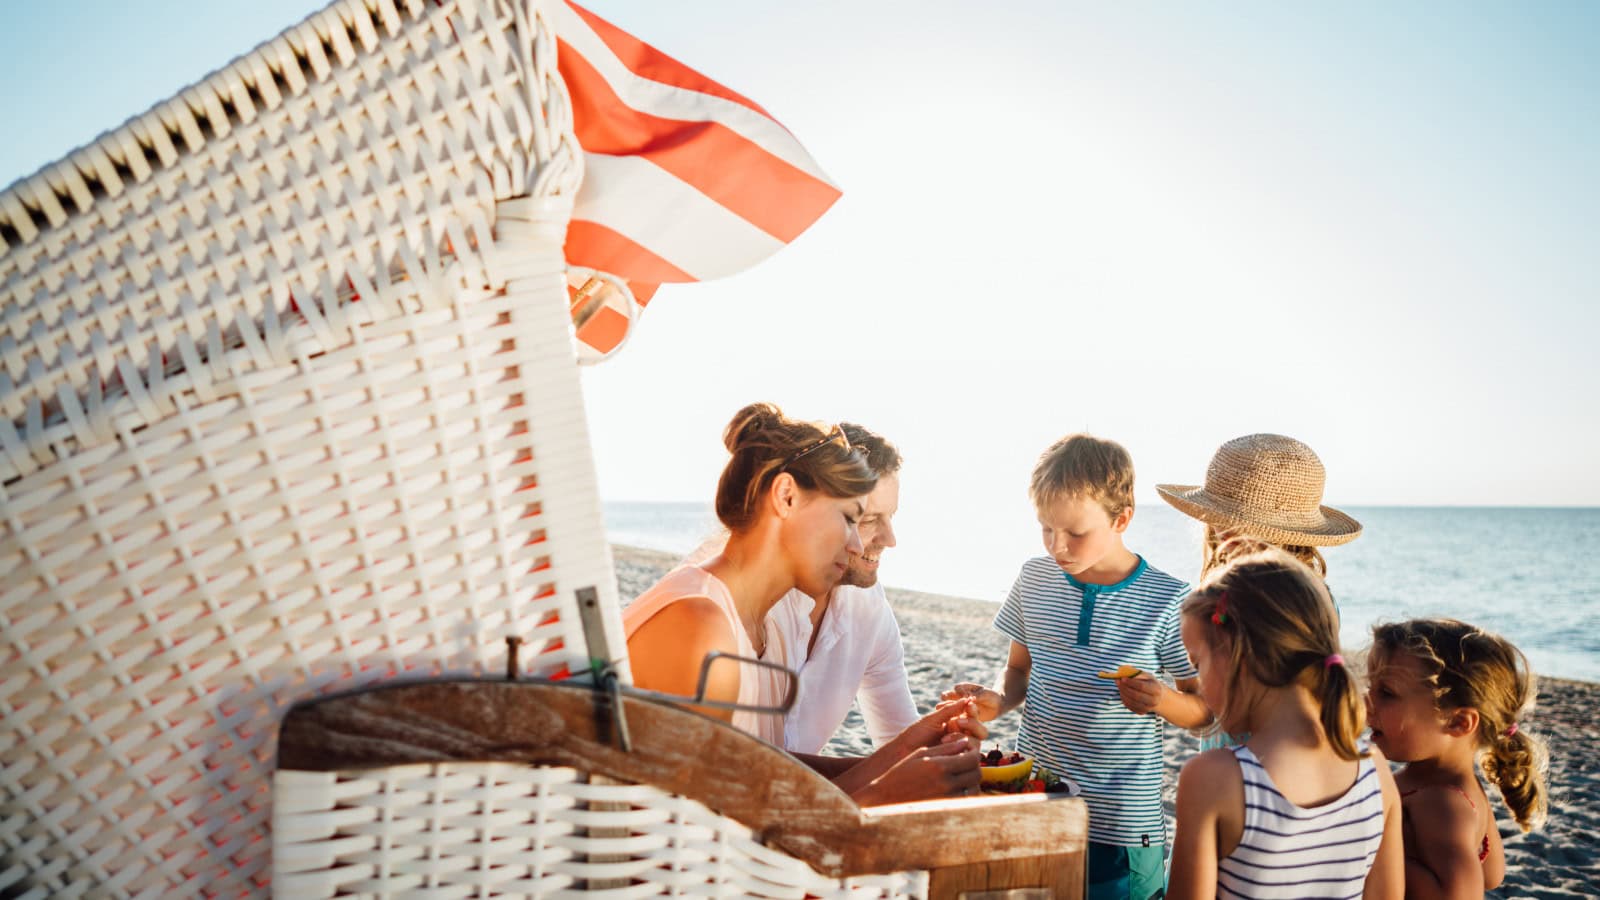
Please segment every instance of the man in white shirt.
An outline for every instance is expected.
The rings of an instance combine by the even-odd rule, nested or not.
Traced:
[[[853,699],[858,702],[874,745],[882,745],[919,718],[909,689],[899,628],[877,573],[882,552],[896,544],[892,520],[898,508],[901,457],[896,448],[882,437],[855,423],[839,424],[852,446],[864,450],[869,467],[879,475],[876,488],[869,494],[858,527],[863,550],[851,559],[845,576],[828,595],[815,600],[797,590],[790,592],[767,614],[768,637],[778,636],[787,650],[788,665],[801,674],[796,702],[785,721],[785,748],[793,753],[818,754],[846,719]]]
[[[900,453],[881,436],[853,423],[839,423],[851,445],[863,449],[868,464],[879,477],[857,526],[863,550],[851,560],[841,583],[818,601],[798,590],[791,590],[770,610],[766,619],[768,658],[800,673],[796,703],[785,718],[784,748],[790,752],[815,756],[829,741],[847,717],[853,700],[858,701],[874,745],[883,745],[919,718],[908,684],[899,629],[877,574],[882,552],[896,543],[891,521],[898,508]],[[708,539],[683,561],[696,565],[721,553],[727,534]],[[856,760],[851,758],[828,757],[825,761],[807,759],[823,773],[834,776]]]

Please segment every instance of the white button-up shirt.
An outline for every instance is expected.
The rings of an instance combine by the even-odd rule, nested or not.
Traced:
[[[791,590],[769,611],[766,621],[769,661],[781,662],[801,675],[795,704],[785,719],[784,748],[791,752],[816,754],[828,743],[847,717],[853,701],[858,701],[873,744],[882,745],[920,717],[909,691],[900,630],[881,582],[870,588],[836,586],[808,659],[806,648],[812,633],[810,616],[816,601],[799,590]],[[722,552],[728,536],[724,533],[708,538],[683,561],[687,564],[701,564]],[[781,645],[781,656],[773,651]]]
[[[798,590],[791,591],[767,614],[768,644],[777,637],[787,649],[788,665],[801,673],[797,701],[784,722],[785,750],[816,754],[828,743],[847,717],[853,700],[858,702],[871,739],[878,746],[893,738],[919,717],[908,686],[902,641],[898,626],[881,582],[870,588],[836,586],[808,657],[805,649],[812,632],[810,617],[815,601]]]

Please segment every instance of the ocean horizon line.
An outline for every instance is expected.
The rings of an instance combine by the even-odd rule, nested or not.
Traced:
[[[1477,503],[1450,504],[1434,503],[1376,503],[1340,502],[1327,505],[1337,508],[1360,509],[1424,509],[1477,510],[1600,510],[1600,504],[1511,504]],[[645,503],[661,505],[674,505],[711,507],[712,500],[668,500],[602,497],[602,504],[619,503]]]

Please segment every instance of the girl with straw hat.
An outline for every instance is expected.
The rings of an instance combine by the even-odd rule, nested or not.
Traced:
[[[1233,438],[1217,449],[1208,466],[1203,486],[1158,484],[1157,491],[1171,506],[1205,524],[1200,582],[1235,558],[1251,555],[1266,544],[1280,549],[1302,562],[1325,581],[1327,566],[1319,548],[1347,543],[1361,535],[1362,525],[1350,515],[1321,504],[1326,472],[1320,460],[1307,444],[1283,435],[1260,433]],[[1201,737],[1200,751],[1233,745],[1236,736],[1223,733]]]
[[[1233,438],[1219,447],[1210,461],[1203,486],[1163,484],[1156,486],[1162,498],[1181,512],[1206,524],[1201,577],[1227,562],[1231,549],[1248,546],[1228,538],[1245,537],[1283,549],[1325,578],[1327,566],[1319,548],[1347,543],[1361,535],[1361,523],[1339,510],[1321,504],[1326,470],[1309,446],[1288,436],[1260,433]]]

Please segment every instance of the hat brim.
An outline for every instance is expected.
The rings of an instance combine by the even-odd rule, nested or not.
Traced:
[[[1362,529],[1360,522],[1340,510],[1326,506],[1319,506],[1320,521],[1308,527],[1302,522],[1275,521],[1269,516],[1238,510],[1206,492],[1202,486],[1186,485],[1156,485],[1157,491],[1167,503],[1189,516],[1212,525],[1239,530],[1249,535],[1280,545],[1319,546],[1335,546],[1347,543],[1360,536]]]

